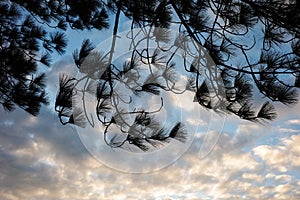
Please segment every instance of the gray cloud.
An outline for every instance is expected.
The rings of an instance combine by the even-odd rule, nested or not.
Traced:
[[[0,110],[0,185],[1,200],[26,199],[36,200],[101,199],[198,199],[300,199],[300,194],[298,190],[300,186],[299,161],[300,156],[299,145],[300,138],[298,131],[291,131],[287,134],[287,129],[299,130],[298,122],[299,116],[297,112],[299,105],[293,110],[279,109],[281,116],[275,123],[268,126],[263,126],[241,121],[235,118],[228,118],[224,131],[214,149],[204,159],[199,159],[199,150],[205,139],[205,131],[197,133],[193,144],[181,158],[168,167],[156,172],[145,174],[134,174],[122,173],[109,168],[95,160],[87,151],[72,128],[60,124],[51,106],[42,109],[40,117],[33,117],[18,109],[10,114]],[[64,61],[56,63],[48,78],[53,97],[55,97],[57,76],[66,67],[71,70],[71,59],[68,58]],[[216,138],[218,133],[213,131],[209,132],[210,138]],[[204,117],[209,116],[205,112]],[[292,129],[290,123],[294,124]]]
[[[266,162],[260,162],[254,154],[245,150],[243,145],[250,145],[237,136],[233,137],[229,134],[223,134],[219,142],[211,153],[204,159],[198,158],[199,144],[204,138],[201,134],[188,151],[177,161],[172,165],[162,170],[147,174],[136,174],[120,173],[102,165],[89,155],[72,129],[59,125],[58,121],[55,116],[44,110],[39,117],[33,119],[22,111],[18,110],[12,113],[1,114],[1,121],[8,120],[13,121],[12,126],[2,125],[0,130],[1,140],[1,157],[0,180],[2,199],[43,199],[47,200],[58,199],[176,199],[239,199],[244,195],[246,199],[271,199],[277,197],[277,199],[284,199],[291,195],[295,199],[299,198],[299,193],[296,189],[300,183],[299,178],[293,175],[292,167],[285,173],[274,171],[272,175],[267,176],[272,168]],[[296,137],[282,141],[288,149],[296,151]],[[239,125],[236,134],[245,134],[245,138],[252,136],[242,129],[250,126]],[[259,130],[254,126],[248,130]],[[268,179],[269,185],[265,184]]]

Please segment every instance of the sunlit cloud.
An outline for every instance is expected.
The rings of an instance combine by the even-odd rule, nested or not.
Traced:
[[[293,125],[300,125],[300,119],[290,119],[292,120],[288,120],[286,123],[286,124]]]
[[[189,150],[178,160],[172,165],[159,171],[147,174],[131,174],[118,172],[103,165],[90,156],[70,128],[61,126],[55,118],[43,115],[30,125],[29,123],[22,134],[12,135],[1,133],[1,137],[6,137],[5,144],[2,143],[1,154],[2,161],[1,174],[1,192],[3,199],[17,199],[31,197],[31,199],[142,199],[237,199],[243,198],[248,199],[268,199],[273,198],[284,199],[293,194],[296,200],[300,195],[297,191],[300,182],[297,176],[293,176],[294,170],[300,166],[299,160],[299,143],[300,137],[296,135],[281,139],[278,143],[271,145],[261,145],[253,147],[252,151],[245,151],[243,147],[253,144],[244,142],[239,136],[247,126],[243,124],[239,125],[235,137],[224,132],[212,152],[202,159],[198,157],[199,145],[204,138],[203,134],[199,135]],[[18,110],[18,118],[14,117],[14,123],[22,123],[30,121],[30,117]],[[254,131],[260,131],[259,126],[247,127]],[[5,117],[9,119],[15,115],[11,114]],[[22,138],[23,141],[14,139],[17,137]],[[244,135],[250,138],[252,133]],[[30,133],[34,133],[34,137],[30,137]],[[13,126],[13,130],[18,128]],[[9,153],[6,148],[10,149]]]
[[[263,145],[254,148],[254,154],[261,158],[267,165],[274,169],[279,171],[280,172],[285,172],[293,168],[300,168],[300,164],[299,160],[300,156],[300,151],[299,147],[300,135],[295,135],[290,138],[283,138],[279,144],[273,146]]]

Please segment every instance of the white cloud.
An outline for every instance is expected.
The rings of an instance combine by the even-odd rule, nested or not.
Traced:
[[[190,124],[190,125],[197,126],[203,126],[207,125],[207,122],[202,119],[188,118],[187,117],[186,122]]]
[[[291,125],[300,125],[300,119],[290,119],[292,120],[288,120],[286,123],[286,124]]]
[[[261,145],[253,149],[254,154],[261,158],[265,163],[271,166],[279,171],[283,171],[283,172],[294,167],[300,167],[300,160],[299,162],[300,154],[300,150],[299,145],[300,139],[300,135],[294,135],[289,138],[285,138],[281,139],[280,143],[276,145],[272,146],[265,145]]]
[[[255,181],[262,182],[264,178],[262,175],[254,173],[244,173],[243,175],[242,173],[242,178],[250,181]]]
[[[279,132],[286,133],[300,133],[300,131],[298,130],[297,130],[290,128],[284,128],[278,127]]]

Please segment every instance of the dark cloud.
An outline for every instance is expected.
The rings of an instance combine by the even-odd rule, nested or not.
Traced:
[[[55,186],[59,179],[56,163],[65,162],[69,164],[84,163],[90,156],[82,144],[77,135],[71,128],[60,125],[56,117],[53,113],[43,109],[38,117],[33,117],[19,109],[9,113],[2,112],[0,116],[0,122],[7,121],[13,122],[8,126],[2,123],[0,126],[0,170],[0,187],[2,191],[13,191],[22,193],[28,190],[34,190],[43,188],[47,190],[55,191]],[[49,157],[53,161],[48,161]],[[17,196],[20,198],[23,196]]]

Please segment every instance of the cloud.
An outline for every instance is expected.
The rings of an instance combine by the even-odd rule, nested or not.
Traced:
[[[296,130],[291,128],[288,128],[278,127],[278,131],[284,133],[300,133],[300,130]]]
[[[170,166],[155,172],[144,174],[133,174],[118,172],[102,164],[92,157],[87,151],[74,130],[68,126],[61,126],[51,107],[47,107],[42,110],[39,117],[33,117],[18,109],[10,113],[1,112],[0,119],[0,191],[2,200],[25,199],[39,200],[98,199],[108,200],[115,199],[193,199],[197,200],[202,199],[300,199],[299,187],[300,183],[300,136],[296,126],[298,122],[297,113],[291,113],[282,118],[272,126],[263,126],[233,118],[227,118],[227,123],[221,136],[217,131],[198,131],[192,145],[183,156]],[[63,66],[71,67],[70,59],[57,64],[50,73],[48,81],[56,83],[58,73],[63,70]],[[205,120],[209,119],[210,112],[204,111],[198,121],[194,116],[184,115],[183,119],[189,122],[191,126],[196,125],[195,120],[205,127],[208,125]],[[215,147],[201,160],[199,156],[200,147],[204,144]],[[210,126],[217,127],[220,117],[216,119]],[[110,159],[122,165],[116,156]],[[264,140],[273,136],[275,140]],[[220,136],[219,140],[215,145],[215,139]],[[53,94],[56,87],[52,85]]]
[[[280,172],[285,172],[289,170],[289,169],[296,168],[300,169],[300,150],[299,145],[300,139],[300,135],[294,135],[289,138],[285,138],[281,139],[280,143],[276,145],[272,146],[266,145],[261,145],[253,149],[254,154],[259,157],[268,165],[272,168]]]
[[[9,127],[13,134],[6,134],[5,123],[1,125],[1,145],[0,191],[4,200],[13,199],[43,199],[47,200],[68,199],[153,199],[238,199],[242,198],[249,199],[283,199],[291,196],[296,200],[300,195],[297,189],[300,183],[299,179],[293,176],[293,167],[298,167],[296,161],[290,162],[299,156],[298,146],[300,137],[296,135],[289,138],[282,139],[278,144],[271,145],[260,145],[251,151],[245,150],[244,146],[251,145],[238,136],[232,137],[231,133],[222,134],[220,140],[216,145],[214,149],[207,157],[200,159],[198,154],[199,146],[204,140],[205,135],[200,133],[189,150],[178,160],[172,165],[162,170],[146,174],[131,174],[118,172],[102,165],[89,155],[79,140],[77,135],[70,128],[59,125],[55,116],[42,111],[41,116],[32,120],[30,116],[22,111],[0,115],[2,119],[13,121],[13,125]],[[243,134],[242,130],[246,128],[246,124],[240,124],[235,135]],[[277,170],[270,172],[276,165],[285,167],[286,171]],[[250,129],[254,131],[260,131],[254,124]],[[246,139],[251,137],[250,132],[245,134]],[[208,134],[217,134],[215,131]],[[291,154],[293,157],[283,155]]]
[[[291,125],[300,125],[300,119],[290,119],[292,120],[288,120],[286,123],[286,124]]]

